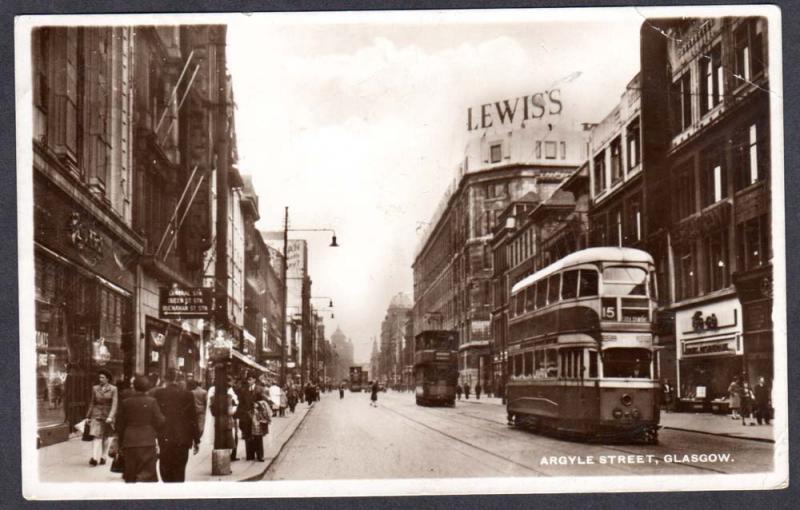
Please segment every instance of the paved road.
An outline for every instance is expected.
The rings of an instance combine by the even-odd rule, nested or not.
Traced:
[[[661,430],[659,445],[607,445],[568,441],[510,428],[506,425],[504,408],[500,406],[460,403],[454,408],[417,407],[411,393],[381,393],[378,408],[369,407],[368,394],[347,393],[341,401],[336,394],[324,394],[263,479],[280,480],[451,477],[676,474],[694,475],[767,471],[772,469],[773,444],[672,430]]]

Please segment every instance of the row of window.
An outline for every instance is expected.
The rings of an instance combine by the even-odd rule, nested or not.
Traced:
[[[549,140],[545,141],[537,140],[534,144],[534,153],[536,159],[546,159],[555,160],[557,159],[566,160],[566,141],[553,141]],[[502,143],[490,144],[490,163],[500,163],[503,158]]]
[[[512,304],[510,311],[512,317],[556,303],[562,300],[598,296],[598,283],[599,277],[597,271],[590,269],[564,271],[563,278],[561,273],[553,275],[536,283],[513,297]]]
[[[642,240],[644,223],[641,194],[640,193],[627,200],[624,204],[612,209],[607,213],[597,214],[592,219],[591,243],[596,246],[629,246]]]
[[[697,296],[701,293],[723,289],[731,285],[731,270],[728,229],[723,229],[705,234],[699,246],[694,242],[681,243],[675,246],[675,300],[679,301]],[[767,264],[771,257],[769,216],[765,214],[736,225],[737,271],[747,271]],[[704,261],[705,267],[699,267],[700,261]],[[703,268],[702,279],[697,274]],[[704,258],[699,250],[703,252]]]
[[[699,56],[697,65],[698,87],[692,87],[692,74],[695,66],[690,65],[671,85],[670,96],[672,136],[678,135],[692,125],[694,119],[694,112],[697,108],[700,119],[731,95],[726,93],[725,77],[732,73],[723,63],[725,58],[723,45],[718,42],[711,47],[710,51]],[[734,32],[733,56],[733,69],[730,84],[735,88],[754,79],[762,74],[765,68],[763,38],[761,26],[755,17],[742,22]],[[698,100],[694,100],[696,88]]]
[[[595,196],[602,194],[605,190],[619,183],[623,178],[625,173],[629,173],[635,170],[640,163],[641,157],[641,131],[638,117],[626,126],[625,135],[626,150],[624,155],[622,149],[622,135],[618,136],[612,140],[608,147],[596,154],[593,159],[593,179]]]
[[[507,361],[507,368],[512,380],[560,378],[569,379],[600,378],[602,365],[602,377],[615,378],[639,378],[648,379],[651,375],[652,356],[647,349],[635,348],[615,348],[605,350],[601,361],[596,349],[589,349],[572,347],[559,349],[553,348],[541,348],[513,355]]]
[[[712,144],[710,149],[703,152],[700,163],[700,168],[696,169],[694,159],[686,161],[675,170],[672,177],[673,219],[678,221],[696,212],[699,206],[703,208],[727,198],[730,194],[731,185],[734,193],[767,178],[769,159],[768,133],[765,122],[754,122],[734,131],[725,151],[719,147],[723,144]],[[696,189],[699,189],[699,205],[697,201]]]

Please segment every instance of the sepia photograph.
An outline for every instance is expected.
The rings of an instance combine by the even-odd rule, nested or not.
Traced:
[[[15,20],[15,52],[22,496],[36,500],[366,496],[782,489],[789,485],[781,11],[775,6],[707,7],[19,16]]]

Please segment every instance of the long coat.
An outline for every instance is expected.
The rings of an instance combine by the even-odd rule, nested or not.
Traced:
[[[200,435],[197,422],[194,397],[190,391],[181,388],[175,383],[168,383],[166,386],[155,391],[154,396],[166,421],[159,434],[159,441],[164,444],[188,448],[195,444],[199,443]]]
[[[264,394],[263,387],[255,386],[252,390],[248,387],[243,387],[239,393],[240,402],[237,412],[237,417],[239,420],[239,427],[242,432],[242,437],[247,440],[252,437],[252,413],[256,402],[264,399]]]
[[[116,421],[116,426],[120,447],[125,448],[156,446],[157,431],[163,424],[165,419],[155,398],[148,396],[138,391],[136,394],[120,401]]]

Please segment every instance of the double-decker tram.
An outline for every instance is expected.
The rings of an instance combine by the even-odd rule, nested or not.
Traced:
[[[420,333],[415,337],[414,370],[415,380],[415,393],[417,405],[455,405],[456,386],[458,377],[457,362],[458,336],[456,332],[444,330],[428,330]]]
[[[565,435],[601,439],[641,440],[656,444],[659,419],[659,385],[654,373],[655,365],[652,325],[656,302],[654,265],[649,253],[629,248],[603,247],[578,251],[521,280],[513,286],[509,306],[509,325],[507,407],[509,423],[534,430],[547,430]]]

